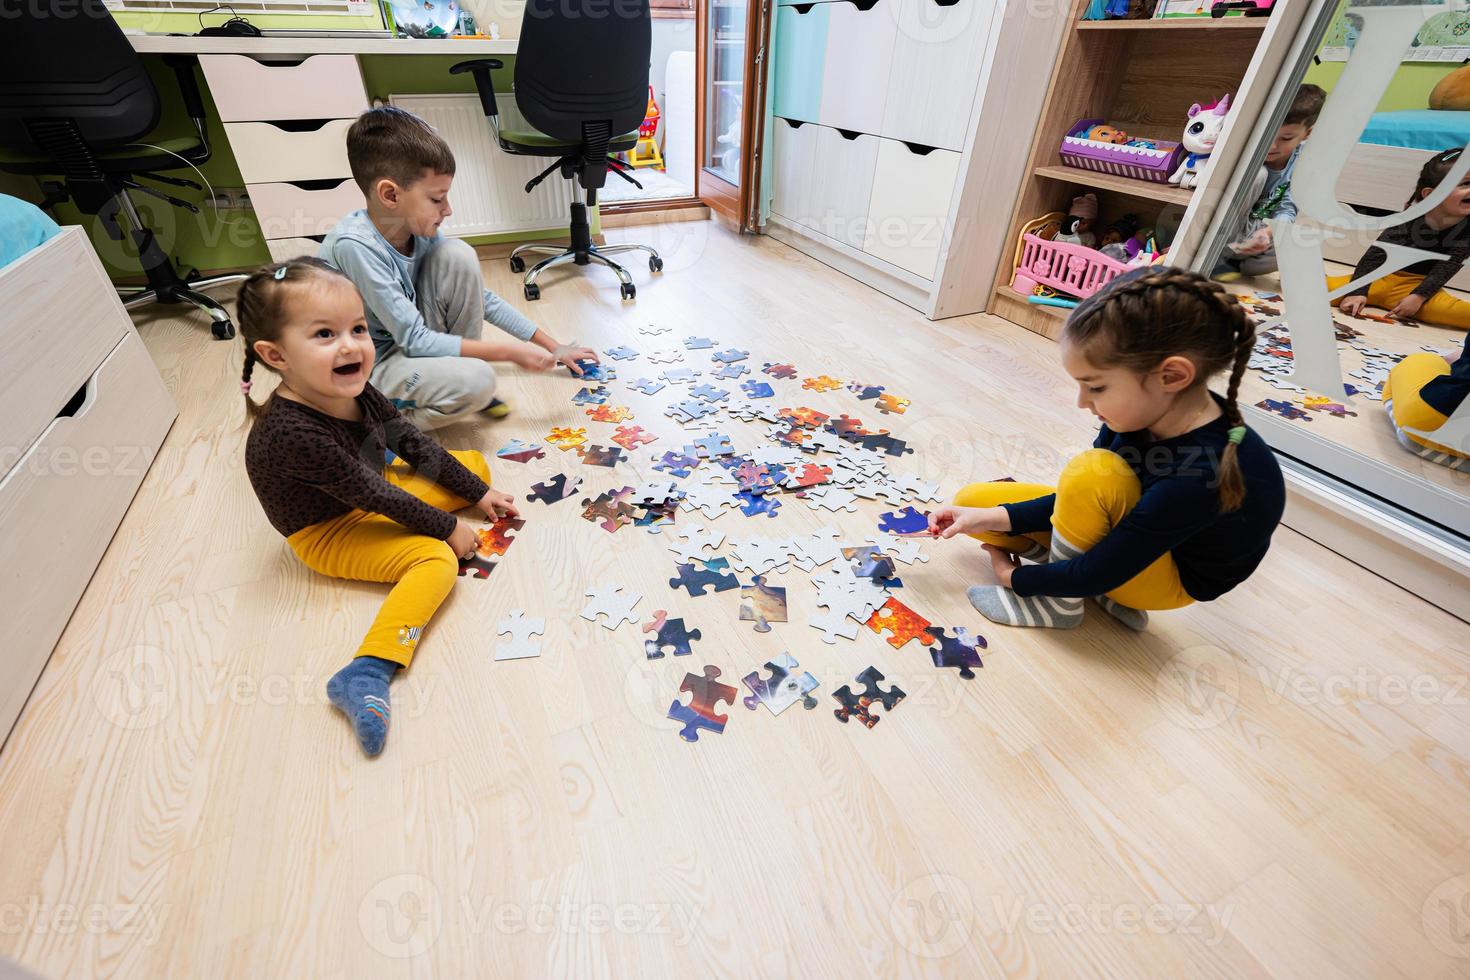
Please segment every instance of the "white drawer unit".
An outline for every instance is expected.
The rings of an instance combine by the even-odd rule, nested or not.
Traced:
[[[55,347],[66,352],[81,375],[70,369],[47,376],[54,364],[0,358],[0,390],[11,390],[22,383],[56,409],[21,453],[4,455],[0,477],[0,621],[13,625],[0,649],[0,665],[7,682],[0,686],[0,742],[9,733],[176,416],[173,400],[103,271],[82,228],[72,227],[0,272],[0,293],[17,300],[0,309],[0,337],[40,325]],[[41,272],[50,289],[43,295],[11,289]],[[107,348],[97,353],[96,339],[114,337]],[[59,315],[57,304],[65,304],[67,315]]]
[[[317,180],[350,177],[346,148],[346,135],[353,119],[336,119],[308,127],[279,125],[271,122],[240,122],[223,124],[242,177],[247,184]]]
[[[816,153],[816,143],[821,127],[811,123],[802,123],[778,117],[772,119],[773,133],[773,159],[775,170],[773,174],[771,212],[806,225]]]
[[[933,0],[890,0],[898,5],[898,23],[887,81],[887,92],[879,132],[886,137],[956,151],[961,150],[971,117],[998,6],[985,0],[956,0],[945,7]]]
[[[865,10],[846,0],[827,4],[826,52],[822,76],[820,109],[816,121],[828,126],[869,134],[888,135],[882,130],[897,29],[897,0],[881,0]],[[945,93],[929,92],[925,98],[945,102]]]
[[[40,434],[101,361],[132,328],[126,316],[98,316],[96,312],[117,304],[116,294],[84,232],[72,228],[0,270],[4,301],[0,306],[0,452],[0,471],[2,475]]]
[[[252,208],[267,240],[327,235],[343,216],[364,207],[364,196],[354,180],[348,177],[330,180],[299,183],[268,183],[247,185]]]
[[[199,55],[199,62],[222,122],[350,118],[362,112],[369,104],[356,59],[353,55],[315,55],[296,62],[263,62],[244,55]]]
[[[816,131],[812,178],[806,208],[809,219],[804,223],[826,236],[854,248],[863,248],[868,218],[869,200],[881,139],[864,134],[849,138],[837,130],[825,127],[813,127]]]
[[[878,152],[868,207],[867,236],[862,246],[864,251],[926,279],[934,279],[937,262],[947,234],[948,220],[960,158],[955,151],[934,149],[922,154],[897,141],[883,140]]]

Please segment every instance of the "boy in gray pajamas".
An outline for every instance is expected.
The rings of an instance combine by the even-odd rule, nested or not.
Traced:
[[[422,119],[397,107],[383,106],[364,111],[347,133],[347,152],[353,176],[365,194],[367,207],[345,216],[325,239],[319,256],[350,278],[361,294],[377,357],[370,381],[421,429],[433,429],[482,411],[501,418],[509,411],[495,396],[497,380],[491,361],[508,361],[529,370],[545,371],[562,362],[578,375],[577,359],[598,360],[594,350],[562,344],[484,286],[477,255],[465,241],[440,236],[438,227],[452,212],[447,198],[456,167],[453,154],[442,138]],[[481,336],[486,320],[509,336],[485,339]]]

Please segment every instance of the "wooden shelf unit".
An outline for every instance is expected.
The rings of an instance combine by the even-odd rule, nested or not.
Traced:
[[[1170,263],[1186,266],[1193,257],[1178,248],[1187,221],[1208,219],[1220,195],[1109,175],[1064,166],[1059,153],[1062,135],[1080,119],[1099,118],[1137,137],[1179,140],[1191,103],[1210,103],[1229,92],[1234,106],[1254,78],[1269,86],[1270,71],[1252,62],[1273,18],[1081,21],[1088,0],[1074,0],[1070,14],[1075,29],[1067,32],[1052,73],[1045,102],[996,273],[989,310],[1038,332],[1053,337],[1067,311],[1028,304],[1010,288],[1016,243],[1022,224],[1049,211],[1066,212],[1073,198],[1085,190],[1097,190],[1100,201],[1098,230],[1125,214],[1135,214],[1143,227],[1158,225],[1161,215],[1181,223]],[[1229,178],[1218,171],[1210,173],[1211,187]],[[1208,200],[1209,214],[1203,213],[1202,199]],[[1212,32],[1205,44],[1199,33]],[[1187,31],[1189,40],[1174,36]]]

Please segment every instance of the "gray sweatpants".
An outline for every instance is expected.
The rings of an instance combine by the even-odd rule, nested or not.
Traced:
[[[397,347],[378,360],[371,375],[372,383],[399,408],[402,415],[422,430],[435,429],[484,410],[493,399],[498,380],[491,364],[471,357],[408,357]],[[443,241],[427,255],[417,270],[415,284],[416,304],[430,329],[470,339],[479,340],[484,326],[483,283],[477,254],[467,242],[453,238]]]

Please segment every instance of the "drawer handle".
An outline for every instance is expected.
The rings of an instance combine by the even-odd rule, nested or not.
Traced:
[[[906,141],[901,141],[911,153],[920,156],[926,156],[933,152],[938,147]]]
[[[55,418],[80,418],[85,416],[91,409],[97,400],[96,393],[96,374],[83,383],[57,414]]]
[[[336,120],[332,119],[309,119],[305,120],[288,120],[262,121],[264,125],[269,125],[288,132],[311,132],[318,131]]]
[[[286,181],[282,182],[302,190],[309,191],[318,191],[333,190],[352,180],[351,176],[343,178],[330,178]]]

